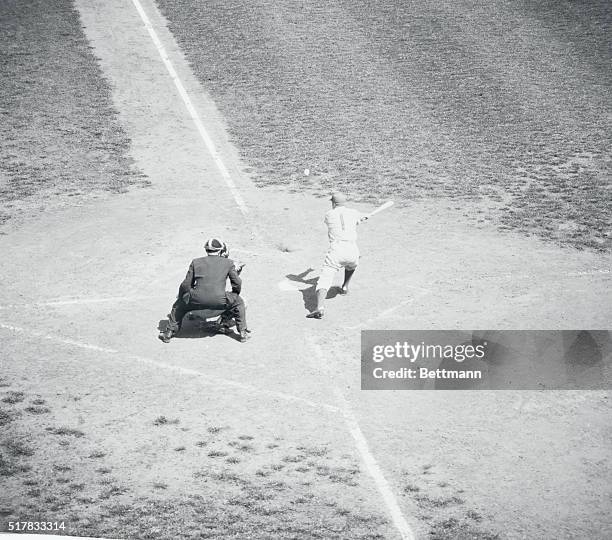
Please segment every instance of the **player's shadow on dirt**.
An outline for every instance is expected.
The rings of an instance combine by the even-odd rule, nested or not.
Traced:
[[[285,276],[288,280],[308,285],[310,287],[300,289],[303,299],[305,309],[309,312],[313,311],[317,308],[316,287],[318,277],[306,278],[307,275],[315,269],[309,268],[299,274],[288,274]],[[333,298],[339,294],[339,290],[338,287],[331,287],[326,297],[328,299]]]
[[[173,337],[176,339],[194,339],[214,337],[219,336],[219,338],[226,337],[239,341],[240,337],[236,332],[225,334],[218,333],[211,324],[204,323],[197,318],[190,320],[189,318],[185,317],[181,325],[181,330]],[[161,319],[158,324],[158,329],[161,333],[166,330],[168,323],[168,319]]]

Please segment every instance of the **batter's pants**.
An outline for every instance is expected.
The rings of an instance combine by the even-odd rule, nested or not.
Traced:
[[[334,277],[338,270],[345,268],[352,270],[356,270],[359,260],[359,251],[357,245],[353,242],[348,242],[342,241],[332,243],[326,255],[320,275],[317,284],[316,289],[328,289],[331,287]]]

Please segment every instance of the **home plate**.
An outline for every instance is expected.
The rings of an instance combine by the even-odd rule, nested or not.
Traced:
[[[287,279],[282,279],[278,284],[278,288],[282,291],[299,291],[307,289],[311,287],[310,284],[292,281]]]

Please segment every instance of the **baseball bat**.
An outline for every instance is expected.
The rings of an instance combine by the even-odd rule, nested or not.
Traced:
[[[369,214],[366,216],[369,218],[390,207],[395,203],[391,200],[384,203],[377,208]]]

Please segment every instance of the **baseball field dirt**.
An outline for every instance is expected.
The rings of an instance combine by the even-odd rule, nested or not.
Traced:
[[[323,217],[330,204],[325,194],[261,184],[230,137],[226,120],[199,81],[153,0],[91,2],[79,0],[74,4],[109,88],[119,124],[129,140],[129,158],[151,185],[124,193],[75,198],[40,214],[6,223],[0,240],[2,283],[0,290],[0,484],[0,531],[15,521],[64,522],[63,534],[131,538],[404,538],[471,539],[514,538],[609,538],[612,534],[610,495],[610,392],[598,391],[365,392],[360,390],[360,329],[606,329],[610,322],[610,257],[605,251],[569,248],[515,231],[500,232],[495,223],[473,219],[471,204],[448,198],[422,199],[378,214],[359,231],[362,257],[350,296],[329,298],[324,320],[305,319],[314,299],[313,283],[327,247]],[[165,345],[156,338],[191,259],[201,255],[205,239],[219,235],[229,244],[231,256],[247,263],[242,274],[251,340],[244,345],[231,337],[203,335],[194,328]],[[367,212],[383,199],[383,194],[354,205]]]

